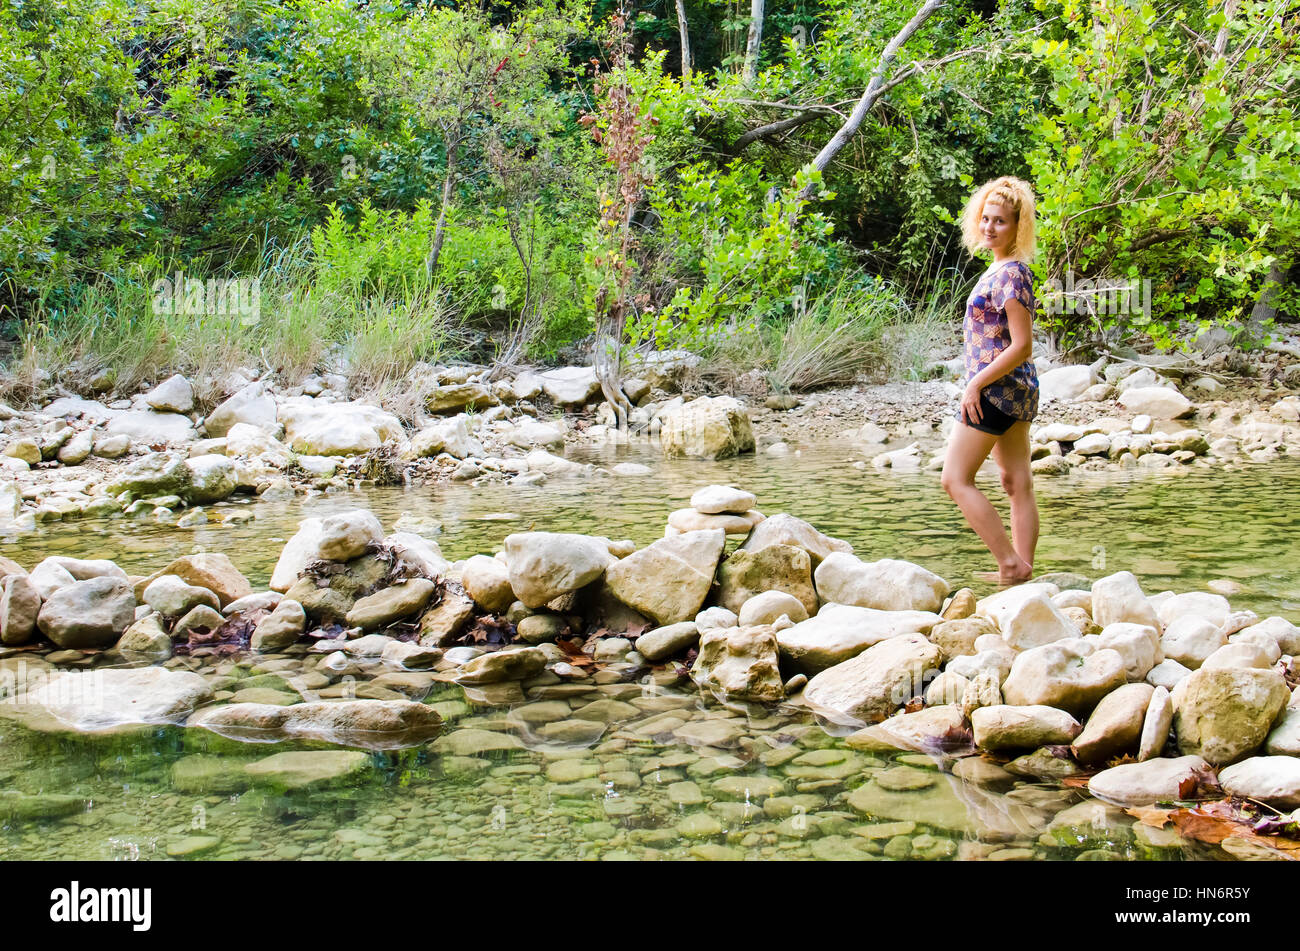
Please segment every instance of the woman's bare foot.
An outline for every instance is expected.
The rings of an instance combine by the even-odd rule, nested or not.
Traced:
[[[1017,557],[1013,563],[999,566],[999,580],[1002,585],[1014,585],[1026,582],[1034,575],[1032,565]]]

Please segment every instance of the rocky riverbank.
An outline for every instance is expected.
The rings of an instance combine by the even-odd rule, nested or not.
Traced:
[[[596,535],[531,531],[506,535],[500,550],[448,563],[435,542],[408,532],[389,532],[365,509],[306,521],[283,548],[267,591],[256,591],[226,554],[184,555],[146,576],[130,576],[112,562],[50,557],[26,569],[7,559],[0,567],[0,684],[7,695],[0,714],[33,734],[140,734],[166,724],[232,741],[312,740],[326,748],[278,753],[234,764],[241,782],[290,790],[350,782],[372,767],[345,750],[423,747],[450,772],[474,776],[499,754],[533,748],[548,756],[547,779],[579,799],[642,786],[648,770],[674,777],[661,791],[671,799],[759,810],[741,817],[716,808],[682,819],[667,837],[717,842],[727,858],[731,823],[763,816],[763,799],[787,812],[769,817],[775,827],[797,812],[827,839],[821,851],[880,853],[882,831],[851,838],[855,822],[911,825],[894,851],[943,859],[959,851],[939,830],[991,845],[983,854],[1060,846],[1079,830],[1133,825],[1122,811],[1227,794],[1289,810],[1300,806],[1300,704],[1293,700],[1300,630],[1281,617],[1260,618],[1210,591],[1147,593],[1127,570],[1096,579],[1051,575],[981,598],[906,560],[861,560],[848,545],[785,513],[762,514],[752,493],[713,484],[667,516],[663,538],[644,547]],[[1065,783],[1078,794],[1030,796],[1043,781]],[[1150,847],[1178,841],[1159,826],[1140,832]],[[45,808],[15,793],[10,812]],[[692,756],[678,764],[664,746],[689,746]],[[589,755],[616,759],[625,769],[586,761]],[[1268,845],[1236,844],[1242,855]]]
[[[814,445],[842,446],[847,460],[860,468],[938,471],[959,398],[958,367],[951,362],[930,368],[947,379],[827,390],[803,396],[763,395],[766,388],[751,378],[738,396],[714,393],[694,375],[697,359],[686,353],[665,353],[634,367],[623,389],[635,409],[621,421],[605,401],[590,366],[525,373],[490,382],[488,368],[417,366],[400,395],[374,404],[349,398],[349,380],[335,373],[312,377],[293,387],[239,372],[199,388],[221,395],[211,407],[200,406],[192,381],[176,375],[129,397],[109,400],[66,394],[27,410],[0,405],[0,530],[12,538],[50,520],[125,516],[187,527],[255,517],[255,509],[220,505],[230,498],[280,500],[363,485],[505,482],[527,486],[555,478],[647,475],[643,465],[595,466],[565,458],[568,449],[651,443],[665,456],[719,458],[754,451],[778,455]],[[1252,376],[1225,376],[1226,357],[1196,364],[1230,383],[1170,364],[1158,368],[1125,359],[1059,368],[1040,360],[1043,402],[1033,434],[1036,473],[1053,476],[1075,471],[1224,466],[1269,462],[1300,447],[1300,397],[1286,383],[1299,381],[1283,364],[1246,365]],[[1290,351],[1268,354],[1278,362],[1292,357]]]

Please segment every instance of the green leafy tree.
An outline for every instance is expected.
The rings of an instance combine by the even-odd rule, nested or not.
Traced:
[[[1068,312],[1054,314],[1057,333],[1064,339],[1087,341],[1140,329],[1161,345],[1171,345],[1182,326],[1241,322],[1290,264],[1300,236],[1296,196],[1300,191],[1300,67],[1294,7],[1280,0],[1228,0],[1210,6],[1188,0],[1095,0],[1087,6],[1068,0],[1060,7],[1065,35],[1034,42],[1034,53],[1052,72],[1050,103],[1034,125],[1040,143],[1030,155],[1043,221],[1041,245],[1047,276],[1067,289],[1076,277],[1105,285],[1150,280],[1149,313],[1115,313],[1096,293],[1072,295]],[[1299,315],[1293,295],[1277,303]]]

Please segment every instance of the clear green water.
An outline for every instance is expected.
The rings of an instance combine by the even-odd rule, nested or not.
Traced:
[[[448,731],[474,728],[521,739],[519,748],[464,756],[417,748],[371,754],[366,772],[337,786],[294,792],[255,786],[241,771],[245,762],[308,744],[240,744],[197,731],[163,729],[112,739],[37,736],[10,725],[0,727],[0,792],[72,795],[80,801],[66,815],[0,820],[0,858],[167,858],[170,850],[195,858],[929,858],[1224,857],[1198,844],[1153,841],[1120,812],[1047,830],[1062,810],[1087,798],[1077,790],[1023,778],[995,788],[977,787],[939,771],[950,764],[922,754],[870,755],[849,750],[799,709],[731,711],[701,698],[686,685],[603,684],[530,710],[470,709],[458,687],[437,683],[428,697],[448,715]],[[441,522],[439,544],[450,559],[495,550],[508,532],[529,529],[591,532],[646,544],[661,536],[667,515],[701,485],[724,481],[754,491],[765,513],[790,512],[853,544],[860,557],[905,557],[981,594],[992,589],[972,574],[990,567],[988,557],[940,488],[936,475],[856,470],[842,450],[806,451],[799,457],[665,463],[645,453],[623,450],[587,457],[595,462],[644,461],[656,470],[652,477],[554,481],[540,487],[464,486],[327,495],[280,505],[257,505],[252,523],[187,530],[121,520],[53,524],[0,550],[29,567],[48,553],[113,558],[130,572],[149,573],[180,553],[222,550],[258,585],[265,584],[280,548],[301,518],[365,504],[389,526],[404,513]],[[1300,465],[1284,464],[1233,471],[1085,473],[1037,482],[1043,525],[1037,569],[1097,576],[1126,568],[1135,572],[1148,591],[1204,589],[1211,580],[1235,582],[1232,605],[1295,619],[1300,613],[1293,509],[1300,496]],[[619,701],[595,745],[564,748],[545,745],[521,717],[564,719],[596,698]],[[645,723],[667,709],[685,722],[727,721],[727,748],[700,747]],[[176,761],[198,754],[216,757],[209,780],[182,782]],[[263,657],[221,667],[222,675],[242,677]],[[215,659],[200,670],[216,676]]]

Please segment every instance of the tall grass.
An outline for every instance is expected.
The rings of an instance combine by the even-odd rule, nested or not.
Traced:
[[[761,369],[769,385],[776,391],[807,390],[865,380],[920,379],[935,350],[954,347],[958,339],[952,314],[956,312],[956,293],[952,280],[935,280],[921,290],[919,299],[911,299],[897,286],[881,280],[864,281],[847,275],[802,307],[789,320],[729,335],[716,342],[700,371],[702,376],[733,387],[752,368]]]
[[[23,401],[39,390],[41,369],[76,390],[84,387],[92,377],[106,373],[116,394],[125,395],[172,372],[183,372],[195,381],[201,401],[210,404],[220,397],[215,383],[231,369],[249,367],[268,370],[290,386],[314,371],[332,369],[331,358],[342,357],[357,395],[374,395],[390,389],[417,362],[453,359],[465,346],[453,309],[435,287],[384,282],[355,294],[338,281],[324,280],[306,235],[287,246],[264,246],[246,259],[256,262],[249,270],[208,266],[208,262],[155,262],[139,264],[85,286],[74,307],[60,311],[40,305],[9,365],[0,370],[0,398]],[[156,306],[156,281],[173,277],[178,270],[186,277],[257,280],[256,320],[251,314],[190,313]]]

